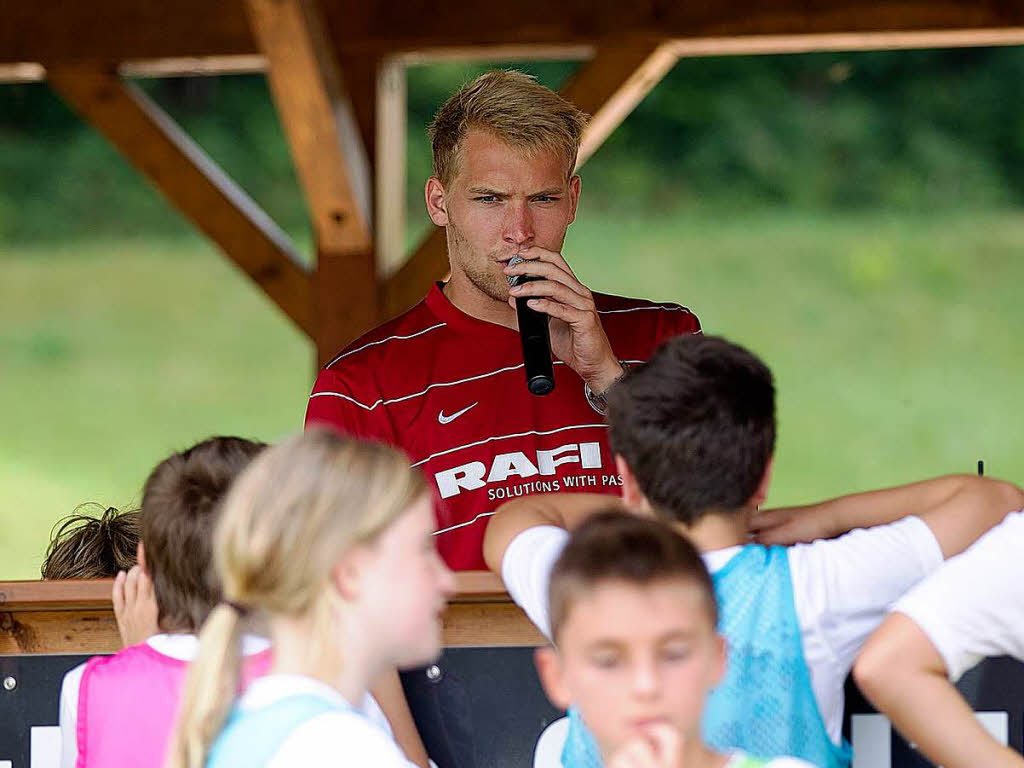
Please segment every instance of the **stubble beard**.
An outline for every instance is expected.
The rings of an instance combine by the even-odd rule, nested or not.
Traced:
[[[491,299],[504,304],[509,298],[509,286],[503,272],[496,272],[497,256],[476,252],[454,222],[449,220],[446,230],[449,255],[453,269],[457,266],[475,288]]]

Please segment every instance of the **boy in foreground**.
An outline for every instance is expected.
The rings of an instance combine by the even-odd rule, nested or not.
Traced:
[[[553,568],[548,588],[553,646],[537,650],[537,666],[548,695],[558,707],[576,707],[590,727],[605,764],[612,768],[800,768],[808,764],[786,757],[763,763],[737,751],[726,755],[710,749],[701,739],[700,722],[707,694],[722,680],[726,659],[725,641],[716,630],[718,615],[711,579],[698,552],[686,539],[661,522],[612,511],[595,515],[574,531]]]
[[[706,742],[716,748],[741,748],[757,756],[793,755],[823,768],[849,766],[852,752],[842,738],[843,686],[860,646],[881,621],[889,605],[949,557],[962,551],[1024,500],[1016,486],[970,475],[945,477],[885,490],[843,497],[817,505],[758,513],[769,488],[775,439],[774,387],[769,369],[749,352],[720,338],[696,336],[669,340],[648,363],[631,372],[609,395],[610,440],[622,482],[622,501],[627,509],[665,520],[695,543],[712,575],[720,612],[719,627],[731,649],[725,678],[711,696],[702,721]],[[529,496],[501,507],[490,523],[484,546],[488,566],[501,574],[511,595],[543,631],[548,629],[547,585],[553,565],[573,528],[607,503],[607,499],[577,493]],[[566,768],[598,764],[597,751],[578,716],[570,712],[570,735],[563,758]],[[748,542],[752,530],[763,544],[814,543],[768,547]]]

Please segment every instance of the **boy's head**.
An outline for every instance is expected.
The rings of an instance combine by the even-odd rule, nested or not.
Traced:
[[[197,631],[221,595],[212,564],[211,542],[216,513],[223,498],[234,480],[266,445],[235,437],[214,437],[169,457],[156,466],[145,483],[141,513],[141,534],[140,561],[153,582],[160,628],[165,631]]]
[[[113,579],[119,571],[129,569],[135,565],[139,539],[139,515],[138,511],[120,512],[114,507],[106,508],[99,517],[83,513],[84,508],[91,506],[102,509],[101,505],[80,505],[74,514],[57,522],[41,570],[42,578],[48,580],[73,579]]]
[[[772,375],[767,366],[747,350],[716,336],[690,335],[675,338],[663,344],[647,363],[633,370],[609,395],[608,417],[612,451],[626,464],[625,470],[646,499],[661,515],[690,526],[707,513],[730,513],[764,500],[775,442],[775,393]]]
[[[548,695],[558,707],[576,705],[605,756],[656,723],[667,723],[683,734],[699,738],[699,724],[705,698],[724,673],[725,646],[716,629],[717,609],[711,579],[698,552],[688,540],[660,521],[613,511],[596,514],[574,531],[552,571],[549,588],[549,610],[553,647],[538,650],[537,666]]]

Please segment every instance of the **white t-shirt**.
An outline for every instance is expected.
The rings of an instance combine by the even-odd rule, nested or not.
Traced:
[[[1024,511],[1012,513],[964,552],[950,560],[896,603],[892,610],[903,613],[918,624],[934,645],[945,663],[949,677],[954,681],[985,657],[1007,654],[1024,662]]]
[[[85,667],[85,662],[70,670],[63,679],[60,696],[59,723],[61,731],[61,768],[74,768],[78,757],[77,729],[78,699],[82,675]],[[147,639],[146,643],[157,652],[174,659],[190,662],[196,657],[199,648],[198,637],[193,634],[158,634]],[[368,719],[391,735],[390,725],[374,698],[368,693],[361,709]],[[242,639],[242,650],[244,657],[263,652],[270,647],[269,641],[264,638],[246,634]]]
[[[789,547],[789,560],[797,617],[801,631],[804,655],[810,674],[814,695],[828,733],[835,744],[840,744],[844,701],[844,684],[860,647],[895,601],[943,562],[940,546],[928,526],[917,517],[908,517],[888,525],[853,531],[839,538]],[[549,637],[547,594],[551,569],[568,540],[568,532],[555,526],[538,526],[523,531],[510,543],[502,563],[502,576],[509,594],[545,635]],[[719,571],[742,547],[736,546],[704,553],[703,558],[711,574]]]
[[[298,675],[273,674],[254,680],[238,702],[238,707],[243,711],[263,708],[290,696],[309,694],[323,698],[345,707],[345,711],[332,711],[315,716],[294,729],[286,738],[275,754],[266,764],[266,768],[293,768],[298,765],[307,768],[336,768],[340,755],[344,755],[346,765],[380,768],[416,768],[405,757],[388,730],[383,729],[360,712],[353,709],[335,689],[316,679]]]

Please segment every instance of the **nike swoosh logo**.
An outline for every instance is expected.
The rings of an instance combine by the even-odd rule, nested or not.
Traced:
[[[445,415],[442,408],[438,415],[438,422],[441,424],[447,424],[453,421],[470,410],[478,404],[478,402],[474,402],[474,403],[461,410],[449,415]]]

